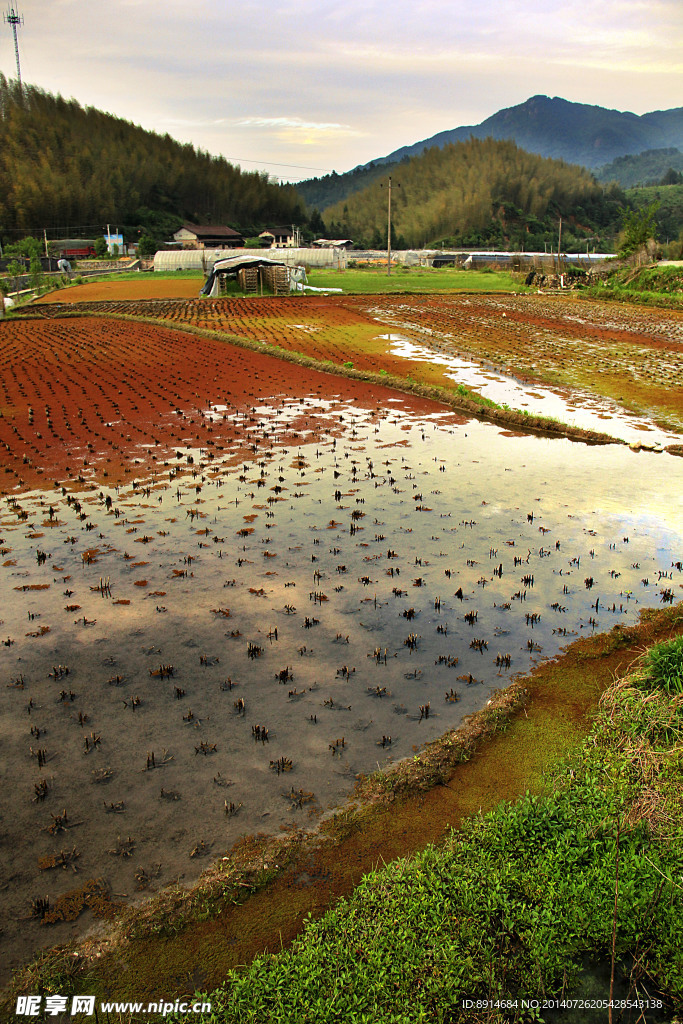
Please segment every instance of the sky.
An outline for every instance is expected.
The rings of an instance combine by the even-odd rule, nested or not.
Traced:
[[[238,0],[232,3],[183,0],[9,0],[4,10],[12,8],[25,19],[18,31],[22,81],[92,106],[232,161],[247,170],[261,169],[285,182],[344,171],[445,130],[479,123],[495,112],[541,94],[638,113],[683,105],[683,0],[595,0],[583,5],[557,0],[536,4],[518,0]],[[9,24],[0,24],[0,74],[16,78],[14,40]]]

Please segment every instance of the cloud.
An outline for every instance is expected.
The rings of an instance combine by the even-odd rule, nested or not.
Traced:
[[[25,22],[19,43],[25,80],[175,137],[227,158],[238,152],[248,161],[322,164],[341,171],[447,129],[478,123],[501,108],[518,104],[537,92],[639,113],[674,105],[683,91],[681,0],[603,0],[580,9],[564,0],[550,0],[531,11],[527,0],[418,0],[245,0],[229,8],[200,0],[191,5],[171,0],[20,0]],[[15,61],[10,33],[0,37],[0,70],[12,76]]]
[[[232,124],[236,127],[253,128],[271,128],[293,132],[298,132],[342,136],[358,136],[366,134],[348,125],[334,122],[324,122],[306,121],[298,117],[266,117],[255,116],[232,120]]]

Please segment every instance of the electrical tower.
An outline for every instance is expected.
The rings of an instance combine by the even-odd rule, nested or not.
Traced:
[[[15,47],[15,51],[17,71],[17,76],[20,94],[22,90],[20,63],[17,30],[18,26],[24,25],[24,18],[13,7],[9,7],[8,11],[3,16],[4,22],[12,26]]]

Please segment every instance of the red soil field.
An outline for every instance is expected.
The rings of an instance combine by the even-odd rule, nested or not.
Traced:
[[[35,300],[34,304],[56,303],[69,304],[127,299],[131,300],[177,298],[197,298],[203,282],[201,278],[189,279],[179,275],[177,279],[156,277],[153,273],[140,273],[139,279],[128,278],[124,280],[90,281],[81,285],[75,285],[47,294]]]
[[[526,381],[591,389],[631,408],[666,417],[673,424],[683,425],[683,313],[622,304],[579,300],[575,296],[513,295],[408,295],[251,297],[215,299],[115,299],[111,292],[111,302],[82,305],[80,309],[160,319],[234,334],[337,363],[351,361],[356,369],[382,369],[432,384],[451,386],[440,367],[395,357],[381,334],[397,332],[421,343],[480,360]],[[48,306],[39,307],[49,316]]]
[[[113,484],[132,472],[140,476],[155,466],[160,469],[175,447],[201,448],[210,454],[239,439],[241,449],[255,451],[268,440],[262,421],[263,406],[276,407],[309,394],[327,400],[343,395],[345,400],[385,406],[396,392],[300,367],[223,342],[153,325],[90,317],[62,319],[8,320],[0,323],[0,352],[5,370],[0,386],[0,493],[70,481],[96,480]],[[309,404],[278,438],[281,443],[295,444],[301,429],[315,430],[318,424]],[[430,412],[440,408],[435,402],[404,398],[414,412]],[[228,407],[226,411],[209,417],[205,413],[215,404]]]

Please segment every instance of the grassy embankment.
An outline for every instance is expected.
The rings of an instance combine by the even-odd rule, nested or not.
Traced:
[[[522,999],[609,998],[612,982],[614,999],[661,997],[675,1010],[683,1008],[683,954],[679,932],[683,913],[683,790],[683,637],[651,648],[638,669],[604,693],[593,728],[584,744],[548,773],[543,794],[529,795],[464,822],[442,845],[368,873],[359,887],[318,921],[309,921],[301,938],[287,951],[259,957],[245,972],[231,972],[223,986],[211,993],[212,1015],[192,1019],[232,1022],[381,1022],[542,1020],[546,1013],[522,1008]],[[501,1000],[499,1008],[462,1008],[465,1000]],[[604,1008],[596,1017],[584,1009],[577,1020],[608,1019]],[[587,961],[602,971],[602,986],[594,987],[598,973],[586,970]]]
[[[683,266],[668,266],[661,267],[656,265],[639,268],[622,268],[614,270],[605,281],[584,290],[581,294],[592,298],[607,299],[673,309],[683,309]]]

